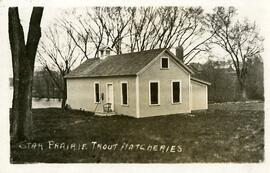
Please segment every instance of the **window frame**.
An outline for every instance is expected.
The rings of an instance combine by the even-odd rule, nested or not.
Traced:
[[[171,80],[171,104],[181,104],[182,102],[182,81],[180,80]],[[173,95],[174,97],[173,93],[174,95],[173,88],[173,83],[175,82],[179,82],[179,102],[174,102],[173,97],[174,99]]]
[[[165,69],[165,70],[170,68],[169,57],[161,57],[160,60],[160,69]],[[167,59],[168,67],[167,68],[162,66],[162,59]]]
[[[121,81],[120,83],[121,87],[120,85],[120,91],[121,95],[120,93],[121,97],[121,106],[129,106],[129,97],[128,90],[129,92],[128,86],[128,82],[126,81]],[[123,84],[126,84],[127,93],[126,91],[127,97],[127,102],[125,105],[123,102]]]
[[[101,94],[101,91],[100,93],[101,89],[100,82],[94,82],[94,103],[98,104],[99,103],[101,102],[100,98]],[[97,102],[96,95],[96,84],[98,84],[99,98],[99,102]]]
[[[108,56],[110,55],[110,50],[108,49],[105,50],[105,55]]]
[[[160,106],[160,81],[158,80],[150,80],[149,83],[148,88],[148,92],[149,94],[148,93],[149,101],[149,106]],[[158,103],[156,104],[152,104],[151,101],[151,83],[158,83]]]

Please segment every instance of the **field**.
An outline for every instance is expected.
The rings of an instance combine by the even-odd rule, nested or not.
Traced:
[[[26,141],[19,143],[11,144],[11,163],[34,163],[38,162],[53,163],[180,163],[203,162],[215,163],[220,162],[260,162],[264,160],[264,114],[262,102],[252,102],[248,103],[231,103],[215,104],[209,105],[209,109],[204,112],[194,112],[191,114],[184,114],[138,119],[122,116],[102,117],[94,116],[90,113],[77,111],[63,111],[57,108],[43,109],[33,109],[34,133],[34,137],[33,141]]]

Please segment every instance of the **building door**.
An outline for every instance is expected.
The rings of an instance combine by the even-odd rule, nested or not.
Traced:
[[[113,84],[109,83],[108,85],[107,83],[106,96],[106,101],[107,103],[111,103],[111,108],[113,112],[114,110],[114,101],[113,88]]]

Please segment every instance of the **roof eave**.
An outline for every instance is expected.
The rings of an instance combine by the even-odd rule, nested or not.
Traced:
[[[131,76],[136,76],[136,74],[125,74],[121,75],[99,75],[85,76],[66,76],[68,77],[65,76],[64,78],[68,79],[72,79],[87,78],[95,78],[110,77],[116,77]]]
[[[210,86],[211,84],[211,83],[197,78],[193,77],[190,78],[190,79],[196,82],[206,85]]]

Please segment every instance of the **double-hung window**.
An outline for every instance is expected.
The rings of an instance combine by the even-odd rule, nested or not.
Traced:
[[[160,64],[160,68],[163,69],[169,69],[169,58],[165,57],[162,57],[160,61],[161,61]]]
[[[94,82],[94,99],[95,103],[99,103],[100,101],[100,83],[98,82]]]
[[[180,103],[182,102],[181,87],[181,81],[179,80],[173,80],[171,83],[171,94],[172,104]]]
[[[128,83],[126,82],[121,82],[121,105],[126,106],[128,105]]]
[[[159,81],[150,81],[149,84],[149,105],[159,105],[160,103],[160,86]]]

